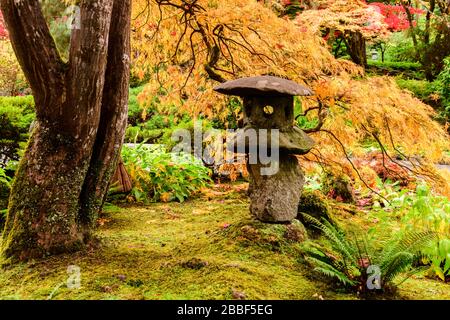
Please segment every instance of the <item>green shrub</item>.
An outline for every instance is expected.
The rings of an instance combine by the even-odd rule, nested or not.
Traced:
[[[140,105],[138,101],[138,96],[142,91],[144,86],[140,86],[142,87],[131,88],[129,92],[128,111],[128,123],[133,126],[134,126],[138,123],[142,122],[142,114],[143,110]]]
[[[412,62],[416,62],[414,45],[412,40],[406,32],[397,32],[392,34],[386,47],[385,59],[389,61],[399,61]]]
[[[425,75],[420,64],[419,63],[404,61],[387,61],[383,62],[375,60],[368,60],[368,66],[367,70],[369,74],[381,75],[396,76],[400,75],[406,78],[423,80],[425,77]]]
[[[447,281],[450,277],[450,238],[439,239],[434,245],[428,248],[423,251],[427,254],[427,259],[425,262],[431,264],[430,273],[437,276],[443,281]]]
[[[194,121],[187,118],[185,118],[182,122],[166,130],[160,141],[163,144],[167,147],[167,150],[172,150],[173,148],[178,142],[171,139],[173,135],[177,130],[187,130],[191,133],[191,137],[192,147],[194,146],[194,135],[195,125]],[[207,120],[201,120],[202,132],[205,133],[209,130],[213,129],[212,123]]]
[[[12,160],[18,160],[20,155],[20,149],[23,149],[29,136],[29,129],[31,124],[35,117],[34,108],[34,101],[32,96],[25,96],[23,97],[0,97],[0,166],[4,167],[7,161]]]
[[[177,200],[182,202],[194,193],[207,186],[211,180],[209,174],[209,169],[203,166],[201,162],[190,155],[186,154],[179,154],[167,153],[162,146],[154,146],[148,147],[142,144],[134,148],[124,147],[122,152],[122,156],[133,184],[132,195],[136,201],[144,203],[156,201],[167,202]]]
[[[0,167],[0,231],[1,233],[2,226],[6,216],[6,214],[8,202],[9,193],[11,185],[11,180],[12,180],[6,173],[4,169]]]
[[[421,100],[425,102],[429,102],[431,100],[430,97],[432,94],[436,92],[435,84],[433,82],[429,82],[425,80],[405,79],[400,77],[396,77],[396,82],[400,88],[405,89],[413,93],[414,96]]]
[[[445,122],[450,122],[450,57],[447,57],[444,61],[444,68],[437,78],[435,82],[435,87],[440,96],[442,100],[442,104],[443,108],[441,116]]]
[[[433,243],[422,251],[429,257],[427,262],[431,264],[430,271],[444,281],[450,277],[450,200],[444,196],[436,196],[432,194],[430,188],[426,185],[418,185],[415,196],[412,198],[409,209],[402,218],[402,225],[406,233],[412,230],[433,230],[438,236],[438,240]]]
[[[388,185],[379,192],[390,202],[383,200],[383,207],[376,201],[372,210],[373,217],[378,221],[377,226],[384,229],[391,230],[396,230],[396,233],[400,235],[416,231],[424,232],[429,231],[434,232],[437,236],[436,241],[429,243],[429,247],[425,247],[421,250],[426,256],[423,263],[430,265],[429,271],[444,281],[448,279],[450,275],[449,264],[450,266],[450,247],[448,244],[450,240],[450,200],[444,196],[433,195],[429,187],[424,184],[419,184],[414,192],[407,189],[401,189]],[[371,233],[376,229],[372,228],[367,232]]]
[[[128,143],[140,143],[144,142],[149,143],[157,143],[159,139],[163,136],[165,130],[159,129],[151,129],[149,130],[144,128],[140,125],[137,125],[139,126],[128,127],[125,134],[125,141]]]
[[[129,143],[140,143],[144,142],[153,143],[159,143],[159,139],[163,136],[165,132],[173,130],[171,128],[189,120],[175,116],[169,107],[166,113],[162,114],[159,112],[157,107],[159,102],[157,97],[151,100],[150,103],[141,104],[138,100],[138,96],[144,90],[144,85],[139,87],[130,89],[129,101],[128,126],[125,136],[125,141]]]
[[[373,66],[395,69],[404,71],[408,70],[409,71],[420,71],[421,66],[420,64],[416,62],[404,61],[387,61],[383,62],[376,60],[370,60],[369,58],[368,63],[369,66]]]

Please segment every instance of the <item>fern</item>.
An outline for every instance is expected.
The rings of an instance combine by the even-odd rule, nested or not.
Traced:
[[[436,233],[431,231],[413,232],[406,234],[399,240],[387,243],[381,253],[371,252],[371,243],[364,234],[361,238],[354,235],[352,240],[341,230],[327,221],[321,222],[317,219],[306,214],[302,213],[304,219],[310,223],[316,228],[322,231],[324,235],[331,245],[331,251],[323,247],[316,244],[308,244],[303,246],[303,252],[308,263],[313,266],[313,270],[322,274],[330,278],[336,279],[346,287],[361,288],[365,290],[368,277],[366,268],[370,265],[375,265],[380,267],[382,283],[386,286],[395,284],[393,282],[400,274],[407,273],[407,277],[400,283],[402,283],[412,275],[423,269],[414,267],[415,263],[423,257],[421,251],[432,243],[437,237]]]
[[[350,279],[348,275],[341,271],[335,268],[329,264],[321,260],[317,259],[313,257],[307,257],[306,260],[316,266],[314,270],[319,272],[331,278],[335,278],[345,285],[352,286],[356,285],[356,281]]]
[[[348,260],[350,262],[355,260],[356,254],[354,249],[345,237],[344,233],[340,230],[333,226],[330,222],[325,220],[323,224],[317,219],[305,213],[301,213],[306,221],[312,224],[316,228],[323,232],[326,238],[330,240],[333,247],[337,251],[343,255],[344,262]]]

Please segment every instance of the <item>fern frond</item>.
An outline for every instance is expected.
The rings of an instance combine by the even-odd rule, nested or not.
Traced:
[[[422,250],[432,244],[438,237],[435,231],[422,231],[420,232],[411,232],[402,237],[401,240],[382,253],[381,259],[382,263],[389,261],[392,257],[401,252],[409,252],[415,254],[419,254],[421,250]]]
[[[354,264],[356,260],[356,256],[355,251],[351,244],[347,240],[344,233],[338,229],[326,220],[323,224],[317,219],[305,213],[301,213],[307,222],[311,223],[316,229],[320,230],[324,234],[327,239],[331,241],[331,244],[335,250],[342,254],[344,260],[348,260],[349,263]]]
[[[325,262],[318,259],[316,259],[312,257],[307,257],[306,260],[312,264],[314,266],[315,266],[314,270],[323,274],[331,278],[335,278],[341,282],[343,284],[347,286],[352,286],[356,284],[356,282],[352,280],[344,273],[338,270],[331,265]]]
[[[401,273],[409,269],[414,261],[415,255],[409,252],[399,252],[389,257],[389,260],[383,262],[381,266],[381,272],[382,278],[385,283],[391,282],[397,276]]]

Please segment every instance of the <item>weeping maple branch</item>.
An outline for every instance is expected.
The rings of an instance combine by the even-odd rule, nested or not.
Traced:
[[[162,7],[171,7],[177,9],[180,15],[179,23],[183,26],[183,30],[177,41],[177,45],[173,54],[173,60],[175,61],[182,42],[187,36],[190,48],[192,65],[191,70],[187,76],[186,83],[192,74],[198,61],[195,56],[200,52],[198,45],[194,44],[193,38],[197,34],[200,36],[202,45],[206,48],[207,54],[207,58],[203,66],[210,79],[221,83],[228,80],[223,74],[228,74],[232,79],[241,68],[237,64],[232,51],[238,49],[243,50],[260,59],[263,64],[276,63],[272,58],[265,54],[258,52],[246,38],[241,30],[234,25],[221,23],[211,26],[206,22],[198,20],[198,15],[206,10],[200,5],[198,0],[147,0],[147,4],[143,11],[150,9],[150,1],[154,1],[157,5],[160,13],[155,32],[152,39],[159,30],[163,17]],[[231,70],[218,66],[222,59],[228,63]],[[258,31],[248,28],[254,33],[261,39]],[[141,11],[138,16],[144,15]]]
[[[389,203],[390,203],[390,201],[378,192],[369,186],[368,184],[363,178],[361,174],[354,163],[353,162],[348,154],[344,144],[340,141],[340,139],[331,131],[324,129],[319,130],[326,133],[332,137],[338,144],[341,148],[346,159],[350,164],[360,180],[368,189]]]

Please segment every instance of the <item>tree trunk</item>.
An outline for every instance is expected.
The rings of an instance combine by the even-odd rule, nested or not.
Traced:
[[[80,221],[87,237],[94,226],[108,190],[110,181],[117,165],[127,124],[130,63],[130,29],[131,1],[115,0],[113,9],[110,35],[108,53],[108,59],[103,96],[100,122],[89,170],[85,180],[80,200]]]
[[[86,241],[94,224],[86,216],[96,217],[91,211],[100,209],[99,205],[91,205],[93,199],[103,198],[106,191],[105,182],[113,169],[121,144],[126,118],[126,102],[128,87],[129,44],[130,0],[81,0],[81,28],[73,31],[69,61],[66,65],[61,59],[49,31],[38,0],[21,1],[9,0],[0,0],[2,9],[15,53],[32,89],[36,104],[37,124],[33,131],[25,154],[20,163],[12,189],[8,213],[1,246],[3,255],[16,259],[27,259],[79,249]],[[112,14],[115,22],[111,24]]]
[[[346,44],[348,53],[350,56],[353,62],[363,67],[367,66],[366,46],[366,42],[363,36],[360,32],[356,31],[357,32],[349,32],[346,34],[347,36],[345,39]]]

